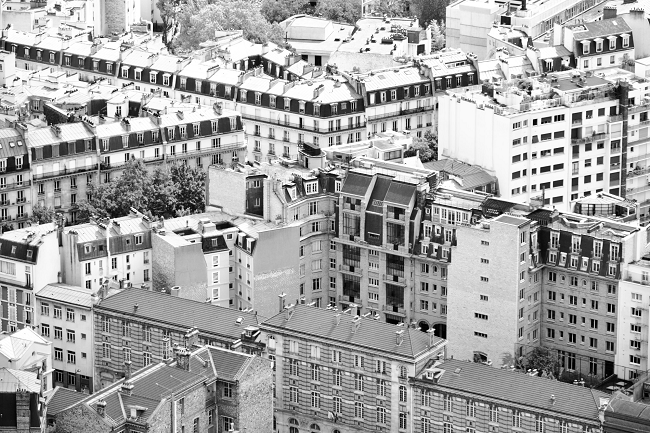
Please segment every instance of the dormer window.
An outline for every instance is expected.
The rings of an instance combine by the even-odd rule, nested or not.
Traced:
[[[583,45],[583,55],[589,54],[590,50],[589,51],[590,41],[586,40],[588,41],[581,41],[581,42]]]
[[[262,94],[260,92],[256,92],[255,95],[255,104],[257,105],[261,105],[261,100]]]
[[[195,80],[195,92],[201,93],[202,91],[202,81],[200,80]]]
[[[68,55],[67,54],[64,58],[65,67],[66,66],[70,66],[70,61],[71,57]]]
[[[169,127],[167,131],[168,131],[168,138],[169,140],[173,140],[174,138],[175,128],[173,127]]]
[[[215,83],[210,83],[210,95],[215,97],[217,89],[217,84]]]
[[[276,96],[271,95],[269,98],[269,103],[271,108],[275,108],[276,106]]]
[[[246,102],[247,100],[247,91],[245,90],[241,90],[240,93],[240,101],[242,102]]]
[[[332,115],[337,115],[338,113],[338,104],[336,103],[332,104],[331,105],[331,111]]]
[[[122,74],[122,78],[128,78],[128,73],[129,67],[127,66],[123,66],[121,69]]]
[[[81,68],[85,67],[84,66],[84,58],[79,58],[78,61],[78,66]]]
[[[286,98],[285,96],[284,101],[284,110],[288,111],[289,109],[290,111],[290,98]]]
[[[622,44],[623,48],[628,48],[629,46],[629,35],[625,34],[624,34],[620,36],[622,36]]]
[[[609,43],[609,50],[615,50],[616,48],[616,43],[617,37],[615,36],[610,36],[608,37]]]
[[[42,49],[41,51],[40,49],[36,51],[36,58],[38,61],[42,61]]]
[[[299,112],[300,114],[304,114],[305,112],[305,101],[300,101],[299,104]]]
[[[227,98],[230,98],[231,96],[231,86],[225,86],[225,91],[224,89],[225,95],[223,95]]]
[[[193,124],[193,134],[194,136],[198,136],[200,132],[200,124]]]
[[[595,40],[596,44],[596,52],[602,52],[603,50],[603,39],[598,38],[598,39]]]
[[[313,181],[305,183],[305,186],[306,194],[313,194],[318,192],[318,190],[317,181]]]
[[[409,98],[410,96],[409,87],[404,87],[404,98]]]
[[[25,48],[24,53],[24,57],[28,57],[30,56],[30,52],[29,48]]]
[[[141,80],[141,76],[142,70],[141,68],[136,68],[135,71],[135,79],[137,80]]]
[[[163,77],[163,85],[168,86],[169,86],[169,82],[170,76],[169,74],[164,74]]]
[[[128,147],[128,143],[129,137],[127,134],[126,136],[122,136],[123,148],[127,148]]]
[[[314,116],[320,116],[320,104],[314,104]]]
[[[150,83],[155,84],[156,82],[156,75],[158,75],[154,72],[150,72]]]
[[[297,187],[293,186],[289,188],[288,187],[288,191],[291,199],[294,200],[295,200],[296,196],[296,188]]]
[[[97,60],[93,60],[93,69],[94,71],[98,71],[99,67],[99,61]]]
[[[237,129],[236,125],[237,127],[236,117],[231,117],[230,120],[230,130],[233,131]]]
[[[186,83],[187,79],[185,77],[181,77],[180,80],[180,86],[181,90],[185,90],[186,88]]]

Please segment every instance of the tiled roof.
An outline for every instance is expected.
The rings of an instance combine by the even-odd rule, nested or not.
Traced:
[[[360,324],[354,333],[353,331],[355,326],[352,322],[352,317],[348,314],[340,313],[340,324],[336,322],[335,312],[327,309],[322,309],[300,304],[294,307],[293,313],[287,321],[287,311],[280,313],[262,323],[260,327],[270,332],[278,332],[287,331],[300,334],[306,339],[317,338],[326,340],[335,344],[345,344],[383,352],[393,355],[413,359],[430,350],[429,343],[429,335],[417,329],[393,325],[380,321],[368,318],[360,318]],[[447,343],[444,340],[434,336],[434,348],[440,348]],[[403,331],[403,341],[397,346],[396,331]]]
[[[141,217],[125,216],[126,217],[115,218],[110,226],[110,238],[127,234],[131,234],[148,231],[149,229],[148,225],[143,221]],[[64,228],[64,235],[73,232],[77,233],[77,243],[81,243],[93,241],[106,238],[106,229],[94,223],[87,223]]]
[[[631,29],[622,17],[615,17],[617,18],[605,19],[603,20],[577,24],[569,27],[574,33],[573,38],[577,41],[602,37],[624,33],[632,33]]]
[[[254,357],[253,355],[228,350],[211,346],[207,346],[192,353],[192,358],[201,358],[202,360],[211,359],[218,379],[229,381],[234,381],[238,380]]]
[[[92,305],[91,292],[80,287],[59,283],[53,283],[47,285],[36,294],[37,299],[38,298],[48,299],[82,307],[90,308]]]
[[[615,398],[610,401],[605,413],[606,420],[609,413],[613,413],[633,418],[638,420],[642,420],[647,424],[650,420],[650,405],[640,402],[634,402],[619,398]]]
[[[445,371],[435,385],[446,388],[469,393],[525,406],[530,408],[559,413],[592,421],[598,422],[600,398],[609,398],[609,395],[592,389],[536,376],[532,377],[525,374],[495,368],[481,364],[451,359],[437,366]],[[551,395],[555,396],[555,404],[551,400]],[[455,373],[459,368],[459,374]]]
[[[107,298],[94,308],[97,312],[108,311],[127,314],[135,318],[147,319],[188,329],[192,327],[198,328],[201,333],[214,334],[235,340],[240,338],[245,326],[258,326],[258,319],[256,315],[214,305],[173,296],[167,294],[139,289],[128,289]],[[237,318],[243,318],[241,324],[237,324]],[[138,310],[134,311],[134,304],[138,304]],[[183,314],[170,314],[170,312],[183,312]]]
[[[57,386],[46,395],[47,407],[47,416],[54,416],[63,410],[75,404],[88,397],[89,395],[66,388]]]

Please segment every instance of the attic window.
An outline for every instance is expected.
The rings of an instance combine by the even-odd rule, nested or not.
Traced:
[[[306,194],[313,194],[318,192],[317,181],[313,181],[311,182],[305,183],[305,186]]]
[[[213,247],[217,247],[218,245],[218,239],[215,238],[211,240],[212,246]]]
[[[27,249],[26,256],[29,260],[30,259],[33,257],[33,250],[29,249],[28,251]]]
[[[91,251],[91,245],[89,244],[85,244],[84,246],[84,250],[85,254],[89,254]]]
[[[17,247],[16,246],[12,246],[11,253],[13,255],[15,255]]]
[[[623,39],[623,48],[628,48],[629,46],[629,35],[625,34],[621,35],[621,36]]]

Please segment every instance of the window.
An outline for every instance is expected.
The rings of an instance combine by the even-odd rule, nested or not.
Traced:
[[[234,419],[231,417],[224,416],[222,417],[223,421],[223,430],[226,431],[234,431],[235,429],[234,423]]]
[[[223,397],[226,398],[232,398],[233,396],[233,385],[230,383],[224,383],[223,392]]]
[[[364,403],[360,402],[355,402],[355,418],[359,418],[363,419],[364,415]]]
[[[406,386],[402,385],[400,385],[399,388],[399,401],[402,402],[407,402],[408,400],[408,392]]]

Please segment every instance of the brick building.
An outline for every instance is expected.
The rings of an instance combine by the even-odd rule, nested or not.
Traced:
[[[275,361],[275,428],[279,431],[330,431],[339,433],[374,431],[410,431],[416,419],[412,416],[413,394],[407,378],[425,367],[429,361],[444,356],[446,341],[434,336],[409,327],[391,325],[371,318],[357,316],[355,307],[340,313],[332,309],[320,309],[305,305],[290,305],[278,314],[261,324],[268,357]]]
[[[601,417],[609,399],[609,394],[584,387],[501,369],[494,369],[484,365],[451,359],[443,362],[432,362],[408,379],[414,391],[413,402],[414,433],[428,433],[436,431],[499,432],[596,433],[601,431]]]
[[[132,374],[130,361],[126,361],[126,374],[125,378],[105,389],[57,413],[55,420],[56,431],[81,431],[106,432],[126,430],[143,432],[194,431],[217,433],[236,430],[261,433],[272,431],[272,376],[271,363],[263,358],[208,346],[203,347],[193,352],[179,346],[174,349],[174,359],[168,363],[160,362],[141,369]]]
[[[130,361],[135,369],[172,358],[174,344],[184,343],[189,348],[193,341],[248,353],[258,354],[262,352],[264,346],[259,340],[259,321],[256,315],[178,297],[174,289],[171,294],[150,291],[137,288],[131,288],[103,299],[94,307],[95,327],[95,381],[96,389],[103,388],[120,379],[126,374],[123,362]],[[175,315],[169,312],[184,312]],[[100,291],[101,298],[104,291]]]

